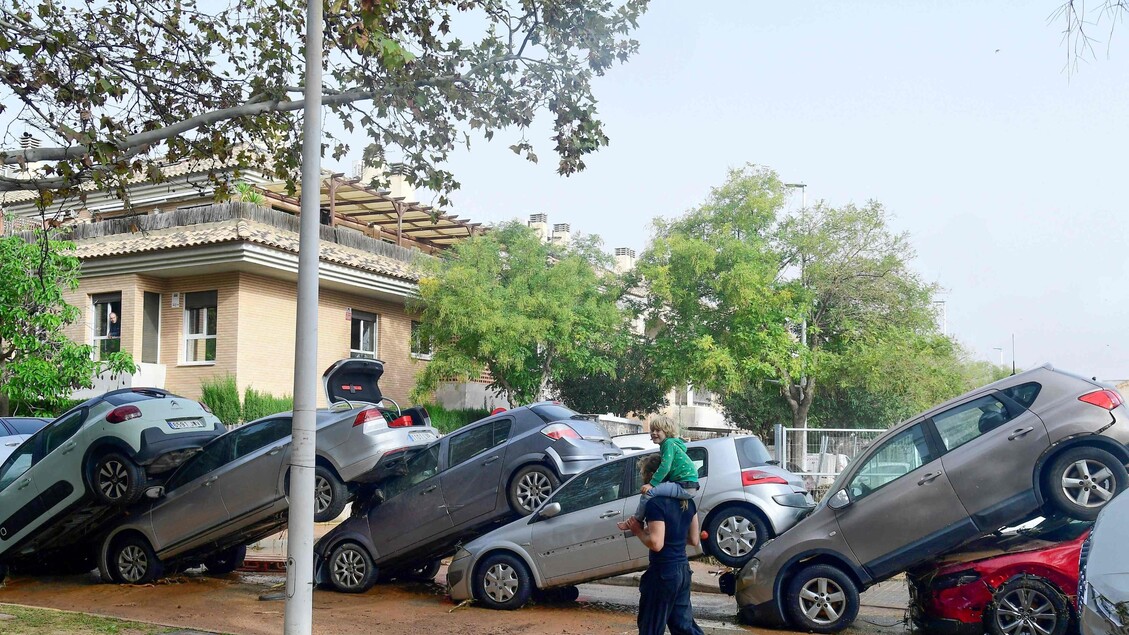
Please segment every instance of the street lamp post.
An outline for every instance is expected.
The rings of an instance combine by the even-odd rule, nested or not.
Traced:
[[[1003,347],[993,347],[993,351],[994,350],[999,352],[999,363],[1002,367],[1004,363],[1004,351]]]

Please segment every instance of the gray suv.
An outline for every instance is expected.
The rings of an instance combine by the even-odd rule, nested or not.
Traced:
[[[1091,379],[1059,371],[1047,364],[971,391],[896,426],[874,441],[837,479],[814,513],[782,536],[766,544],[736,577],[736,598],[746,619],[823,633],[838,632],[856,618],[861,590],[980,536],[1045,512],[1092,521],[1107,502],[1128,485],[1125,464],[1129,459],[1129,414],[1118,392]]]

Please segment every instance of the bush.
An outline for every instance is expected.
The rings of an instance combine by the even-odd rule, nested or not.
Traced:
[[[53,418],[58,416],[77,405],[84,402],[85,400],[66,399],[53,404],[46,402],[31,402],[13,401],[10,405],[10,416],[25,416],[32,417]]]
[[[245,421],[251,421],[281,412],[293,410],[293,399],[287,395],[276,397],[268,393],[262,393],[248,386],[244,393],[243,404],[243,416]]]
[[[425,406],[431,418],[433,427],[437,428],[442,434],[446,434],[489,415],[490,411],[482,409],[462,409],[448,410],[439,405],[429,404]]]
[[[202,397],[201,399],[224,424],[229,427],[237,425],[243,420],[239,394],[234,375],[229,374],[221,378],[213,378],[202,383],[201,388]]]

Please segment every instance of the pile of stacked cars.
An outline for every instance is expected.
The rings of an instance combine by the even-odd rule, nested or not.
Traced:
[[[814,512],[786,534],[766,544],[736,577],[736,597],[743,616],[752,622],[782,625],[822,633],[837,632],[855,620],[862,590],[1004,527],[1016,525],[1041,514],[1092,521],[1109,501],[1129,485],[1125,465],[1129,458],[1129,413],[1117,391],[1090,379],[1066,373],[1045,365],[979,388],[899,424],[880,437],[841,474]]]

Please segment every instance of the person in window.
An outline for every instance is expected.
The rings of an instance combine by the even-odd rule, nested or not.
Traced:
[[[683,500],[667,497],[655,497],[646,502],[645,525],[632,516],[626,523],[632,532],[650,551],[648,568],[640,580],[640,598],[637,622],[640,635],[663,635],[668,627],[671,635],[705,635],[693,619],[690,595],[691,572],[686,552],[686,545],[698,546],[700,542],[699,524],[694,500]],[[661,460],[660,455],[651,455],[641,461],[640,470],[645,481],[651,480]]]
[[[108,317],[109,321],[108,334],[111,337],[120,337],[120,325],[118,321],[118,317],[117,312],[111,311]]]

